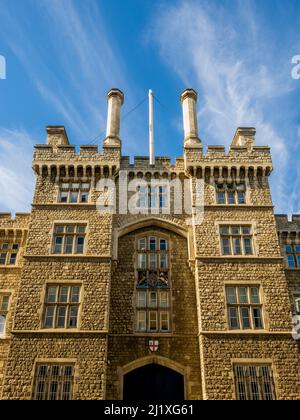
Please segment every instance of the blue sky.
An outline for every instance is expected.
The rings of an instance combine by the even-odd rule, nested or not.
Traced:
[[[112,87],[119,87],[125,93],[124,116],[147,96],[148,89],[152,88],[162,104],[155,103],[155,137],[156,155],[177,156],[182,155],[183,133],[179,96],[184,87],[192,87],[198,91],[198,119],[200,136],[204,144],[216,144],[229,146],[237,126],[255,126],[257,130],[257,145],[271,145],[275,170],[272,176],[273,199],[278,213],[300,213],[300,79],[294,80],[291,76],[293,56],[300,54],[300,0],[250,0],[208,1],[196,0],[0,0],[0,54],[6,58],[6,80],[0,80],[0,211],[28,211],[32,200],[34,180],[31,170],[31,163],[34,143],[45,143],[45,126],[65,124],[71,144],[86,144],[99,135],[100,146],[105,135],[106,115],[106,92]],[[123,155],[144,155],[148,153],[147,102],[122,121]]]

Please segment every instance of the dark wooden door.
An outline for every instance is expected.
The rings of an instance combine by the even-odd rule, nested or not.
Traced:
[[[123,399],[126,400],[153,401],[180,401],[184,400],[184,379],[182,375],[168,368],[155,364],[150,364],[130,372],[124,376],[123,393]]]

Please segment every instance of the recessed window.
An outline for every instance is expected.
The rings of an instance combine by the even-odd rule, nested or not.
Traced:
[[[222,255],[226,256],[229,255],[233,255],[240,256],[244,255],[248,256],[253,255],[253,239],[252,230],[251,226],[220,226],[220,234]]]
[[[236,184],[237,183],[230,184],[225,183],[221,184],[216,184],[216,200],[217,204],[228,205],[239,205],[246,204],[246,188],[244,183]]]
[[[295,310],[297,315],[300,315],[300,293],[299,295],[295,295],[294,298]]]
[[[53,246],[52,251],[55,254],[84,254],[84,249],[86,233],[86,225],[55,225],[54,228]]]
[[[78,321],[80,298],[80,293],[81,287],[78,285],[52,285],[47,287],[44,308],[43,328],[78,328]]]
[[[19,244],[17,243],[4,243],[0,244],[0,265],[10,265],[12,266],[17,264],[17,260],[19,248]]]
[[[160,209],[167,208],[169,199],[167,186],[138,186],[137,190],[138,196],[137,204],[137,208],[142,209],[152,208],[155,209]]]
[[[89,183],[61,183],[60,188],[58,199],[59,203],[70,203],[74,204],[79,203],[88,203],[89,199],[90,185]]]
[[[9,307],[10,295],[8,294],[4,294],[0,293],[0,337],[2,337],[2,339],[5,335],[5,330],[8,312]]]
[[[285,245],[284,248],[284,253],[286,257],[286,261],[288,269],[289,268],[296,268],[300,267],[300,245],[296,244],[292,244],[288,245]]]
[[[40,364],[36,367],[34,388],[33,397],[34,400],[71,400],[72,396],[74,377],[74,364],[62,364]]]
[[[246,330],[249,329],[263,329],[263,320],[262,307],[260,295],[260,290],[258,286],[228,286],[226,289],[226,297],[227,309],[229,328],[233,330],[238,329]]]
[[[237,400],[275,400],[275,390],[274,386],[273,373],[270,365],[238,365],[234,367],[234,372]]]

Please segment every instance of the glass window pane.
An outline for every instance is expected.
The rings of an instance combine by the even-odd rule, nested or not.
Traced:
[[[230,242],[229,238],[222,238],[222,254],[225,255],[231,255],[231,249]]]
[[[76,190],[78,190],[80,188],[80,184],[78,183],[72,183],[71,185],[71,189]]]
[[[225,199],[225,193],[223,192],[217,192],[217,204],[226,204]]]
[[[156,239],[155,237],[151,237],[149,240],[149,247],[150,251],[156,251]]]
[[[54,316],[55,307],[53,306],[47,306],[45,312],[45,319],[44,326],[47,328],[53,328],[53,324]]]
[[[295,305],[297,313],[300,313],[300,297],[296,297],[295,301]]]
[[[81,192],[80,195],[80,202],[83,203],[87,203],[88,201],[89,193],[87,192]]]
[[[288,267],[292,268],[295,267],[296,267],[296,263],[294,257],[294,255],[287,255],[287,259]]]
[[[233,307],[229,308],[229,325],[231,329],[239,329],[239,325],[238,312],[237,308],[231,308]]]
[[[85,234],[86,228],[86,226],[80,225],[81,226],[77,226],[76,232],[79,234]]]
[[[145,308],[147,305],[146,299],[147,295],[147,293],[143,291],[137,293],[137,306],[143,308]]]
[[[5,315],[0,315],[0,335],[3,336],[5,331],[6,317]]]
[[[300,253],[300,245],[295,245],[294,248],[296,253]]]
[[[19,248],[19,244],[13,244],[12,249],[14,250],[18,250]]]
[[[227,194],[228,204],[233,204],[237,203],[235,201],[235,193],[233,192],[228,192]]]
[[[7,254],[5,253],[1,253],[0,258],[0,265],[5,265],[6,263]]]
[[[137,330],[140,331],[146,331],[146,312],[144,311],[138,311],[137,314]]]
[[[160,239],[160,250],[167,250],[167,241],[164,239]]]
[[[292,253],[293,251],[293,250],[292,246],[288,245],[286,245],[285,248],[285,252],[288,253]]]
[[[262,315],[261,308],[253,308],[252,310],[253,312],[253,316],[254,328],[258,329],[262,329],[263,328]]]
[[[71,234],[73,234],[75,231],[75,226],[73,225],[70,225],[66,226],[66,233]]]
[[[80,297],[80,286],[73,286],[71,289],[71,302],[74,303],[79,303]]]
[[[152,331],[156,331],[157,329],[157,312],[153,311],[150,311],[149,314],[149,330]]]
[[[54,286],[52,287],[48,287],[47,292],[47,303],[55,303],[57,300],[57,290],[58,288]]]
[[[141,238],[143,239],[139,239],[138,244],[138,250],[142,251],[146,251],[146,238]]]
[[[59,328],[63,328],[65,327],[66,311],[66,307],[64,306],[59,306],[57,309],[57,319],[56,326]]]
[[[297,267],[300,267],[300,255],[296,255]]]
[[[168,267],[168,255],[166,254],[160,254],[160,269],[162,270],[166,270]]]
[[[244,247],[245,255],[252,255],[253,253],[252,246],[252,242],[250,238],[244,238]]]
[[[61,189],[69,189],[70,188],[70,184],[68,183],[62,183],[61,185]]]
[[[250,235],[251,231],[250,227],[246,226],[247,227],[242,227],[242,231],[243,235]]]
[[[223,235],[228,235],[229,233],[229,227],[222,226],[221,228],[220,226],[220,234]]]
[[[245,204],[246,200],[245,199],[245,193],[243,192],[238,192],[238,204]]]
[[[242,253],[241,242],[240,238],[233,238],[234,254],[237,255],[241,255]]]
[[[68,236],[67,238],[66,236],[65,245],[65,253],[68,254],[72,254],[73,252],[73,245],[74,237],[72,236]]]
[[[16,263],[17,255],[16,253],[12,253],[10,257],[10,265],[15,265]]]
[[[149,265],[151,270],[153,270],[157,268],[157,254],[153,253],[149,254]]]
[[[77,237],[76,252],[78,254],[82,254],[84,251],[84,239],[86,238],[82,237]]]
[[[227,304],[235,304],[237,303],[236,294],[236,288],[234,287],[226,287],[226,292]]]
[[[62,234],[60,233],[64,233],[64,226],[60,225],[58,226],[56,226],[55,229],[55,233]]]
[[[167,312],[161,312],[160,317],[160,323],[161,323],[160,327],[161,331],[169,331],[169,313]]]
[[[61,288],[60,286],[59,297],[59,302],[63,303],[67,303],[68,301],[69,287],[67,286],[62,286]]]
[[[70,202],[73,203],[77,203],[78,199],[78,192],[71,192],[70,197]]]
[[[7,295],[3,295],[2,298],[0,310],[2,311],[6,311],[8,310],[9,302],[9,297],[11,296]]]
[[[160,298],[160,307],[165,308],[169,306],[169,293],[167,292],[160,292],[159,296]]]
[[[251,303],[254,304],[258,304],[260,303],[259,288],[255,287],[251,287],[250,290],[250,295]]]
[[[248,303],[248,289],[245,287],[239,287],[238,290],[238,300],[240,304],[243,304]]]
[[[236,226],[232,226],[230,230],[231,230],[231,234],[234,235],[239,235],[240,233],[240,227]]]
[[[146,254],[142,253],[144,254],[138,254],[138,268],[142,269],[146,269],[147,264],[146,263]]]
[[[57,235],[54,239],[54,253],[61,253],[62,249],[62,245],[63,239],[62,237],[57,237]]]
[[[90,190],[90,184],[88,183],[82,183],[81,188],[83,190]]]
[[[67,203],[68,201],[68,192],[60,192],[60,200],[58,200],[62,203]]]
[[[150,292],[149,295],[149,307],[157,307],[157,293],[155,292]]]
[[[245,329],[249,329],[251,328],[250,317],[249,308],[245,307],[242,307],[241,310],[241,314],[242,328]]]
[[[71,328],[75,328],[77,327],[78,315],[78,307],[76,306],[71,306],[69,312],[69,327]]]
[[[3,243],[1,247],[2,250],[7,250],[9,248],[9,244],[7,243]]]

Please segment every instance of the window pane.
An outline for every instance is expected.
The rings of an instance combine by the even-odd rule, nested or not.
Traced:
[[[254,327],[258,329],[262,329],[263,328],[262,317],[261,308],[253,308],[253,315]]]
[[[138,250],[142,251],[146,251],[146,238],[141,238],[143,239],[139,239],[138,244]]]
[[[246,200],[245,202],[245,193],[243,192],[238,192],[238,204],[245,204]]]
[[[138,254],[138,268],[143,269],[147,268],[146,267],[146,254],[142,253],[144,254]]]
[[[149,256],[149,261],[150,269],[153,270],[157,268],[157,254],[151,253]]]
[[[300,299],[298,296],[295,300],[295,303],[296,311],[300,313]]]
[[[246,287],[239,287],[238,290],[238,295],[239,303],[242,304],[248,303],[248,291]]]
[[[9,301],[9,297],[8,295],[4,295],[3,297],[2,295],[2,300],[0,310],[3,311],[7,311],[8,309]]]
[[[147,306],[146,303],[146,299],[147,295],[146,292],[142,291],[143,292],[138,292],[137,297],[137,306],[143,308],[145,308]]]
[[[287,259],[288,267],[292,268],[295,267],[296,267],[296,263],[293,255],[287,255]]]
[[[52,286],[54,287],[48,287],[47,296],[47,303],[55,303],[57,298],[57,289],[59,288]]]
[[[251,287],[250,290],[250,295],[251,303],[254,304],[259,304],[260,302],[259,289],[256,287]]]
[[[14,250],[18,250],[19,248],[19,244],[13,244],[12,249]]]
[[[234,235],[239,235],[240,233],[240,227],[234,226],[232,226],[230,230],[231,230],[231,234]]]
[[[1,247],[2,250],[7,250],[9,248],[9,244],[7,243],[3,243]]]
[[[81,254],[83,253],[84,249],[84,237],[78,237],[77,240],[76,249],[76,253]]]
[[[146,312],[144,311],[138,311],[137,314],[137,330],[140,331],[146,331]]]
[[[223,192],[218,192],[217,195],[217,204],[226,204],[225,201],[225,193]]]
[[[68,183],[62,183],[61,185],[61,189],[69,189],[70,188],[70,184]]]
[[[55,229],[55,233],[59,234],[64,233],[64,226],[58,225],[60,226],[56,226]]]
[[[165,270],[168,268],[168,258],[167,254],[160,254],[160,269]]]
[[[69,318],[69,327],[71,328],[75,328],[77,327],[78,311],[78,307],[76,306],[72,306],[70,307]]]
[[[71,189],[76,190],[78,190],[80,188],[80,184],[78,183],[72,183],[71,185]]]
[[[66,307],[65,306],[61,306],[57,308],[57,321],[56,326],[59,328],[64,328],[65,326],[66,311]]]
[[[160,292],[159,297],[160,295],[160,307],[165,308],[169,306],[169,293],[167,292]]]
[[[229,238],[222,238],[222,254],[225,255],[231,255],[231,251],[230,242]]]
[[[242,231],[243,235],[250,235],[251,231],[250,233],[251,230],[250,227],[242,227]]]
[[[70,198],[70,202],[73,203],[77,203],[78,199],[78,192],[71,192]]]
[[[231,329],[239,329],[239,325],[238,312],[237,308],[231,308],[233,307],[229,308],[229,324]]]
[[[67,303],[68,302],[68,298],[69,288],[68,286],[62,286],[61,288],[60,286],[59,298],[59,302],[63,303]]]
[[[235,204],[235,193],[233,192],[228,192],[227,195],[228,200],[228,204]]]
[[[72,254],[73,252],[73,245],[74,237],[72,236],[68,236],[67,238],[66,236],[65,245],[65,253],[68,254]]]
[[[237,302],[236,295],[236,291],[235,287],[227,287],[226,290],[227,304],[236,304]]]
[[[285,248],[285,252],[288,253],[292,253],[293,251],[292,246],[288,245],[286,245]]]
[[[223,227],[225,226],[221,227],[220,226],[220,231],[221,235],[228,235],[229,233],[229,227]]]
[[[245,255],[252,255],[253,253],[252,246],[252,242],[250,238],[244,238],[244,243]]]
[[[245,329],[250,329],[251,327],[250,319],[249,308],[246,307],[242,307],[241,310],[241,314],[242,328]]]
[[[157,307],[157,293],[155,292],[150,292],[149,295],[149,306],[153,308],[153,307]]]
[[[160,250],[167,250],[167,241],[164,239],[160,239]]]
[[[5,253],[1,253],[0,258],[0,265],[4,265],[6,264],[6,260],[7,254]]]
[[[79,303],[80,295],[80,287],[78,286],[73,286],[71,289],[71,302],[74,303]]]
[[[161,312],[160,317],[161,317],[160,322],[161,323],[160,327],[161,331],[169,331],[169,313],[167,312]]]
[[[60,195],[60,200],[58,200],[62,203],[67,203],[68,199],[68,192],[61,192]]]
[[[82,203],[86,203],[88,202],[88,198],[89,194],[88,192],[81,192],[80,197],[80,202]]]
[[[77,226],[76,232],[79,234],[85,234],[86,228],[86,226],[80,225],[81,226]]]
[[[300,255],[296,255],[297,267],[300,267]]]
[[[233,238],[234,254],[237,255],[241,255],[242,253],[241,245],[241,241],[240,238]]]
[[[66,233],[71,234],[73,234],[75,231],[75,226],[73,225],[70,225],[66,226]]]
[[[300,253],[300,245],[295,245],[294,249],[295,247],[295,252],[298,253]]]
[[[61,253],[62,249],[62,245],[63,239],[62,237],[55,237],[54,240],[54,253]]]
[[[12,253],[10,257],[10,265],[15,265],[16,263],[17,255],[16,253]]]
[[[152,331],[156,331],[157,329],[157,312],[153,311],[150,311],[149,314],[149,330]]]
[[[88,183],[82,183],[81,188],[83,190],[90,190],[90,184]]]
[[[53,324],[54,316],[55,307],[53,306],[47,306],[45,312],[45,319],[44,326],[47,328],[53,328]]]
[[[0,335],[4,335],[5,329],[6,317],[4,315],[0,315]]]
[[[155,237],[151,237],[149,241],[150,251],[155,251],[156,249],[156,239]]]

